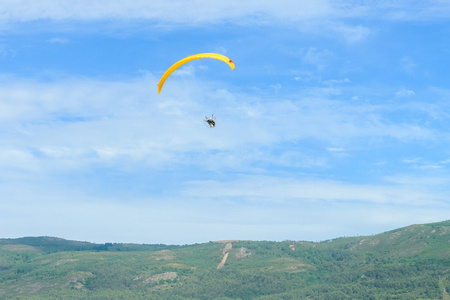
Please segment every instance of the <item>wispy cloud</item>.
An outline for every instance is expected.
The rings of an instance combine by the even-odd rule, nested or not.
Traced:
[[[142,162],[151,166],[162,166],[166,164],[197,164],[206,167],[208,161],[219,160],[226,167],[248,166],[257,161],[273,164],[300,166],[325,165],[326,157],[314,157],[299,150],[276,154],[277,145],[299,141],[315,140],[329,144],[348,145],[358,140],[385,137],[404,141],[433,139],[436,133],[431,129],[413,124],[397,124],[392,122],[386,114],[391,112],[393,108],[317,98],[301,98],[296,100],[264,99],[264,105],[254,101],[250,95],[232,95],[215,88],[215,82],[202,81],[204,94],[198,94],[196,79],[179,79],[174,75],[163,94],[148,98],[150,87],[156,85],[156,78],[146,76],[123,82],[114,82],[79,79],[75,78],[48,83],[16,79],[0,87],[0,115],[4,138],[9,135],[11,148],[3,154],[3,163],[10,163],[12,157],[16,157],[18,166],[30,164],[25,159],[47,164],[53,160],[63,160],[67,162],[74,161],[86,165],[104,163]],[[210,113],[209,103],[216,103],[215,107],[221,111],[216,129],[203,132],[205,128],[201,124],[204,115]],[[343,152],[343,147],[327,147],[328,152]],[[243,156],[242,148],[248,154]]]
[[[319,50],[315,48],[309,48],[306,52],[303,57],[303,62],[307,64],[310,64],[316,66],[318,70],[322,70],[327,66],[328,62],[328,61],[333,55],[333,53],[329,50],[325,49],[323,50]]]
[[[180,68],[175,71],[174,71],[173,75],[178,76],[192,76],[195,72],[195,68],[191,65],[187,66],[184,66]]]
[[[395,95],[399,97],[407,97],[414,96],[416,93],[414,91],[406,89],[400,89],[402,90],[397,91]]]
[[[2,44],[0,44],[0,58],[10,57],[14,57],[15,55],[15,51],[6,45]]]
[[[417,67],[417,64],[409,57],[403,57],[400,62],[400,65],[403,70],[407,73],[409,74],[413,74]]]
[[[346,150],[343,148],[330,147],[326,148],[328,150],[326,151],[335,152],[343,152]]]
[[[188,4],[182,1],[175,1],[167,2],[159,0],[150,2],[142,0],[130,2],[125,2],[116,0],[110,1],[99,0],[95,1],[62,1],[48,0],[32,3],[22,0],[3,1],[0,11],[3,20],[20,22],[47,19],[60,20],[88,20],[111,19],[139,19],[154,20],[160,22],[185,23],[214,23],[226,21],[241,23],[243,19],[253,22],[263,24],[271,20],[295,22],[319,18],[352,18],[356,17],[387,18],[398,20],[431,19],[431,16],[445,18],[450,9],[450,5],[444,1],[429,1],[425,2],[415,1],[378,1],[374,3],[357,3],[345,1],[311,1],[305,0],[299,1],[285,0],[275,3],[271,1],[211,1],[200,0],[192,1]],[[338,31],[346,31],[345,36],[351,41],[359,40],[367,34],[367,28],[362,26],[350,27],[342,26]]]
[[[47,40],[49,43],[66,44],[70,42],[70,40],[65,38],[59,38],[55,37]]]
[[[252,199],[263,202],[268,201],[273,202],[308,201],[357,202],[401,204],[416,205],[429,205],[432,203],[446,203],[447,197],[445,193],[440,193],[430,190],[423,186],[382,184],[375,185],[367,184],[351,184],[342,182],[321,180],[284,178],[253,176],[244,176],[235,180],[227,182],[221,182],[213,180],[186,182],[186,194],[195,197],[204,197],[201,195],[215,195],[220,198],[233,199],[237,201]]]
[[[432,183],[430,178],[410,177],[397,177],[383,184],[350,184],[345,182],[307,178],[279,178],[272,176],[236,176],[230,180],[213,179],[209,180],[186,181],[180,189],[176,189],[170,196],[160,197],[151,196],[127,198],[122,195],[106,195],[80,189],[76,181],[70,185],[55,181],[49,187],[47,175],[42,175],[39,181],[29,176],[17,185],[11,175],[7,181],[1,174],[0,190],[16,200],[2,203],[2,217],[0,221],[0,229],[13,221],[18,225],[1,234],[6,238],[27,235],[52,235],[71,239],[108,242],[173,243],[181,244],[186,243],[204,242],[225,238],[263,240],[282,240],[286,239],[309,240],[321,240],[344,235],[371,234],[418,222],[429,222],[443,220],[448,217],[447,190],[433,190],[432,186],[441,186],[442,180]],[[164,226],[166,232],[159,234],[135,229],[153,227]]]
[[[52,19],[56,20],[69,19],[89,20],[102,19],[152,19],[162,21],[189,23],[217,22],[226,19],[235,19],[253,15],[256,19],[263,14],[264,18],[272,16],[277,18],[302,19],[326,15],[330,13],[331,7],[327,1],[282,1],[275,4],[269,1],[219,1],[213,2],[201,0],[197,0],[187,4],[182,1],[173,1],[169,3],[159,0],[150,2],[141,0],[128,3],[120,1],[79,1],[75,2],[67,1],[57,1],[47,0],[31,5],[26,1],[7,1],[3,3],[1,13],[5,19],[23,21],[30,21],[38,19]],[[293,9],[293,5],[298,9]]]
[[[361,41],[368,37],[370,35],[371,31],[369,28],[361,25],[352,26],[341,23],[336,23],[338,24],[330,24],[330,30],[335,32],[344,37],[344,38],[348,43],[353,44]]]
[[[433,207],[410,205],[380,204],[362,205],[357,202],[301,201],[286,203],[278,202],[275,206],[263,201],[259,201],[249,205],[249,201],[224,201],[216,197],[217,193],[203,194],[201,200],[185,196],[181,199],[166,199],[144,198],[131,204],[123,201],[112,202],[80,194],[75,188],[71,196],[66,193],[49,195],[48,190],[42,197],[42,190],[33,189],[28,201],[21,201],[19,207],[11,203],[2,206],[2,218],[0,218],[0,228],[5,228],[14,221],[17,225],[2,233],[2,237],[15,237],[27,234],[36,236],[47,235],[62,237],[70,239],[97,242],[126,242],[179,244],[205,242],[221,239],[282,240],[309,240],[316,241],[342,236],[343,231],[347,236],[377,233],[418,222],[423,223],[446,219],[446,206]],[[143,230],[137,228],[159,228],[164,227],[164,232]],[[34,218],[35,214],[42,217],[38,219]]]

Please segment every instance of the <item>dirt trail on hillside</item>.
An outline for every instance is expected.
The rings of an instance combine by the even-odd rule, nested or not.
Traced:
[[[223,258],[221,262],[218,266],[217,269],[221,269],[224,265],[227,259],[229,253],[226,253]]]
[[[229,252],[232,248],[232,243],[230,242],[226,244],[222,252],[225,256],[225,253]]]
[[[221,269],[224,265],[227,259],[229,252],[232,248],[232,243],[230,242],[226,244],[222,252],[224,255],[224,256],[221,262],[218,266],[217,269]]]

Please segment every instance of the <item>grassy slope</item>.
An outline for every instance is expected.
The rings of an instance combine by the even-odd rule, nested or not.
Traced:
[[[238,241],[233,243],[224,267],[218,271],[217,267],[223,258],[225,243],[214,242],[182,246],[119,244],[94,244],[47,237],[12,239],[0,239],[0,298],[47,299],[141,299],[149,297],[156,299],[332,299],[410,298],[439,299],[447,298],[450,291],[450,221],[410,226],[372,236],[341,238],[317,243],[301,241],[267,242]]]

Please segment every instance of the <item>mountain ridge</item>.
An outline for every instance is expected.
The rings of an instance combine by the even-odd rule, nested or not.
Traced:
[[[0,238],[0,245],[13,244],[23,244],[31,246],[36,245],[42,245],[46,244],[51,246],[56,244],[63,243],[70,247],[89,250],[93,247],[105,245],[117,245],[150,246],[171,247],[181,247],[209,243],[207,242],[203,243],[185,244],[161,244],[133,243],[114,243],[108,242],[104,243],[100,243],[72,240],[58,237],[46,236],[25,236],[27,237],[11,238]],[[348,239],[366,237],[366,238],[388,234],[403,230],[423,227],[450,226],[450,219],[445,221],[421,224],[414,224],[390,230],[376,234],[369,235],[347,236],[334,238],[316,242],[303,240],[286,240],[289,241],[297,242],[320,243],[334,241],[341,239]],[[241,242],[245,241],[256,242],[276,242],[278,241],[266,240],[236,240],[231,239],[229,240],[225,240],[209,241],[216,243]]]
[[[164,299],[386,299],[449,299],[450,289],[450,220],[440,222],[425,224],[415,224],[368,236],[342,237],[319,242],[301,241],[248,241],[234,240],[185,245],[111,243],[100,244],[67,240],[51,237],[28,237],[13,239],[0,239],[0,299],[127,299]]]

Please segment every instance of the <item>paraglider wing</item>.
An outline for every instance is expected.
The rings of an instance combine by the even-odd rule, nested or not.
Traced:
[[[184,64],[193,60],[205,58],[211,58],[220,60],[226,62],[234,71],[235,67],[235,66],[232,60],[225,56],[220,54],[212,53],[200,53],[202,54],[198,54],[186,57],[182,59],[174,64],[164,73],[159,82],[158,87],[158,94],[160,93],[163,85],[167,78],[179,67]]]

